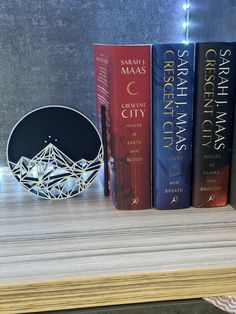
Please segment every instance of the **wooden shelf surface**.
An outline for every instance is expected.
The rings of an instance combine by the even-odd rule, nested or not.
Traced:
[[[167,211],[159,211],[154,209],[139,211],[119,211],[114,208],[109,199],[104,198],[99,184],[94,183],[90,188],[77,197],[60,201],[51,201],[38,198],[23,190],[10,173],[3,173],[0,182],[0,313],[20,313],[123,304],[213,296],[236,294],[236,211],[229,206],[220,208],[200,209],[195,208]]]

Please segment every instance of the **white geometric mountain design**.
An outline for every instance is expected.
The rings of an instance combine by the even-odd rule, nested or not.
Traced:
[[[103,152],[101,146],[96,158],[90,161],[83,159],[75,162],[71,159],[54,145],[50,143],[35,156],[31,159],[22,156],[17,163],[9,162],[11,170],[19,182],[29,191],[37,195],[37,196],[49,199],[60,199],[72,197],[86,189],[92,182],[95,178],[102,164],[103,158]]]

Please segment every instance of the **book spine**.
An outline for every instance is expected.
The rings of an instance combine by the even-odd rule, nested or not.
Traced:
[[[186,208],[190,206],[191,202],[191,163],[192,121],[193,99],[193,76],[194,48],[193,44],[186,45],[182,44],[155,44],[153,47],[153,130],[153,161],[152,165],[153,171],[153,206],[158,209],[171,209]]]
[[[150,138],[150,45],[143,46],[116,46],[112,48],[112,59],[111,80],[112,88],[110,104],[111,142],[111,166],[112,194],[114,205],[119,209],[143,209],[151,207],[151,183]]]
[[[104,192],[104,196],[109,196],[109,192],[108,175],[108,163],[107,148],[106,123],[106,113],[105,106],[103,105],[101,105],[101,117],[102,129],[102,133],[103,151],[103,161],[104,177],[103,182]]]
[[[228,200],[229,174],[233,117],[235,102],[235,86],[236,48],[235,43],[198,43],[196,51],[196,77],[195,110],[194,160],[193,169],[193,189],[192,204],[196,207],[202,207],[223,206],[227,204]]]
[[[95,76],[96,98],[96,109],[98,125],[98,130],[102,135],[104,150],[104,158],[103,173],[104,195],[109,197],[111,184],[110,183],[110,177],[109,162],[111,154],[110,143],[110,126],[109,103],[110,99],[109,98],[110,94],[109,90],[109,86],[108,75],[110,63],[110,46],[94,44],[94,70]]]

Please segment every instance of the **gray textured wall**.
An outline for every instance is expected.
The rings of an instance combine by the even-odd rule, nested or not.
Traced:
[[[74,107],[86,114],[95,121],[95,104],[93,72],[92,42],[117,43],[138,43],[158,41],[179,41],[183,39],[183,31],[180,26],[183,18],[182,0],[47,0],[0,0],[0,104],[1,108],[0,123],[0,166],[6,166],[5,152],[6,144],[10,131],[17,121],[30,110],[46,104],[62,104]]]
[[[236,0],[191,0],[191,18],[190,39],[194,41],[236,41]]]

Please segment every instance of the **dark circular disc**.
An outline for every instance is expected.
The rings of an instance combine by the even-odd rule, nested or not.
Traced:
[[[36,109],[27,114],[16,124],[11,133],[8,140],[7,151],[7,157],[9,166],[16,179],[29,191],[43,198],[58,199],[71,197],[81,192],[89,186],[95,178],[102,164],[103,156],[103,152],[101,139],[97,130],[90,120],[82,113],[74,109],[68,107],[57,105],[51,105]]]

